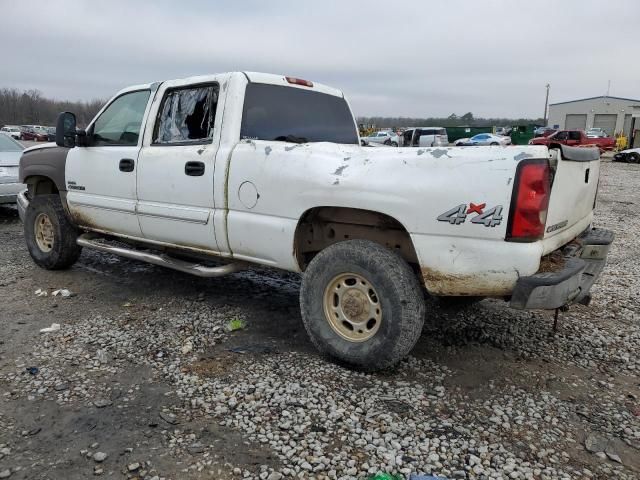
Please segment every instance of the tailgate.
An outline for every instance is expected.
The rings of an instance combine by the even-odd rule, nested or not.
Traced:
[[[600,169],[600,156],[598,148],[587,148],[569,147],[563,145],[560,150],[553,150],[550,162],[554,173],[543,243],[544,247],[544,255],[551,252],[571,241],[590,225],[597,192]]]

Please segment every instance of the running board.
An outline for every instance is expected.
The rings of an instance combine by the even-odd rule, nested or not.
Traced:
[[[128,258],[142,261],[156,265],[165,267],[202,277],[218,277],[227,275],[242,270],[246,268],[246,264],[237,262],[215,267],[209,267],[199,264],[178,259],[162,254],[154,254],[132,249],[114,246],[106,244],[93,234],[87,233],[79,236],[77,240],[78,245],[84,247]]]

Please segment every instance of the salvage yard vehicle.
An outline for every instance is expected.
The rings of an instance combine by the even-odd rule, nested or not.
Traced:
[[[530,140],[529,145],[545,145],[553,148],[557,148],[561,145],[575,146],[596,146],[603,151],[615,149],[616,142],[614,138],[608,137],[588,137],[583,130],[560,130],[555,133],[546,137],[537,137]]]
[[[378,131],[369,136],[361,137],[365,144],[369,144],[374,143],[383,144],[389,146],[397,147],[399,144],[399,140],[398,135],[391,131]]]
[[[633,148],[629,149],[623,150],[613,155],[612,161],[619,162],[636,163],[640,163],[640,148]]]
[[[511,138],[506,136],[497,135],[488,133],[482,133],[474,136],[470,138],[463,138],[456,141],[455,144],[457,146],[505,146],[511,144]]]
[[[302,79],[242,71],[134,86],[121,91],[107,103],[85,130],[77,130],[75,116],[65,111],[58,117],[56,144],[27,148],[20,161],[20,180],[29,187],[17,197],[28,251],[37,265],[53,270],[72,266],[84,247],[136,259],[205,277],[226,275],[259,264],[302,273],[300,300],[303,323],[312,341],[320,351],[348,364],[371,370],[392,366],[408,354],[420,336],[427,309],[424,292],[435,296],[504,298],[515,309],[556,309],[575,302],[588,303],[592,286],[604,266],[613,235],[609,231],[591,228],[600,168],[599,150],[565,147],[551,151],[544,146],[497,148],[362,148],[353,114],[341,91]],[[214,258],[226,260],[223,265],[211,263]]]
[[[447,146],[449,142],[446,129],[441,127],[416,127],[405,130],[400,138],[401,140],[401,146],[410,147],[424,147]]]
[[[24,147],[18,141],[7,135],[0,135],[0,204],[15,203],[17,195],[20,191],[24,190],[25,186],[18,182],[19,164]]]
[[[22,133],[20,129],[16,126],[5,126],[0,129],[0,133],[2,133],[8,135],[13,138],[17,140],[21,140],[22,138]]]

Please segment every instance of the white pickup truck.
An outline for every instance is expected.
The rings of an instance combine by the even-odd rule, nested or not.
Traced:
[[[206,277],[225,275],[257,263],[303,274],[300,299],[303,322],[314,344],[324,353],[352,365],[372,370],[392,365],[408,354],[419,338],[426,314],[424,291],[435,296],[504,298],[516,309],[555,309],[574,302],[588,303],[591,286],[602,269],[613,237],[610,231],[592,228],[600,165],[598,150],[570,148],[551,150],[544,146],[467,148],[459,147],[376,149],[361,147],[357,127],[345,96],[338,90],[300,79],[259,73],[241,72],[197,77],[129,87],[114,95],[85,130],[77,130],[73,113],[63,112],[58,119],[56,143],[26,149],[21,159],[19,176],[29,187],[17,198],[28,250],[36,263],[46,269],[66,269],[77,260],[84,246]]]

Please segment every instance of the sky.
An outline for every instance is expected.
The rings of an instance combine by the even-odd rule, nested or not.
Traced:
[[[39,90],[47,97],[71,100],[106,99],[125,86],[210,73],[233,71],[258,71],[297,76],[344,90],[357,116],[437,117],[472,112],[477,117],[537,118],[544,116],[545,84],[550,83],[550,103],[606,94],[610,80],[610,95],[640,99],[640,63],[637,59],[639,0],[539,0],[355,1],[203,0],[158,1],[134,0],[30,0],[27,4],[13,0],[0,0],[0,86]]]

